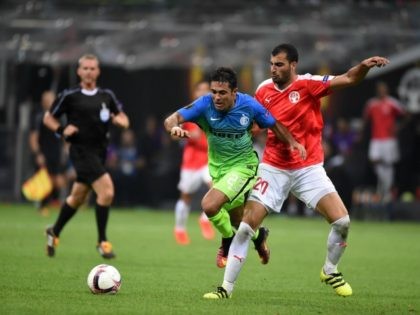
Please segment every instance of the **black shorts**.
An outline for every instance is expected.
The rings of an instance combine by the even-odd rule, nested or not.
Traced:
[[[76,181],[84,183],[90,185],[100,177],[108,171],[105,169],[106,149],[90,147],[76,145],[72,144],[70,148],[70,158],[77,175]]]
[[[46,162],[46,166],[48,171],[50,175],[55,175],[64,174],[66,170],[66,167],[63,162],[62,164],[61,157],[59,156],[51,156],[45,155]]]

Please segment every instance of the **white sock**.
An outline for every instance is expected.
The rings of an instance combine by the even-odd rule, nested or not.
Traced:
[[[231,294],[233,290],[234,284],[239,274],[247,256],[250,241],[252,237],[255,233],[251,227],[247,223],[241,222],[237,232],[234,238],[230,247],[228,256],[227,263],[224,275],[224,280],[222,285],[229,294]]]
[[[189,215],[190,209],[190,205],[184,202],[183,200],[179,199],[176,204],[175,209],[175,229],[182,230],[186,230],[187,220]]]
[[[381,163],[377,165],[375,169],[377,174],[378,180],[378,191],[382,197],[386,196],[390,193],[392,186],[394,178],[394,171],[393,166],[394,165],[390,164]]]
[[[323,269],[326,274],[336,273],[338,263],[347,245],[346,241],[348,233],[350,223],[350,219],[348,215],[347,215],[331,223],[331,230],[328,237],[327,244],[327,255],[325,263]]]

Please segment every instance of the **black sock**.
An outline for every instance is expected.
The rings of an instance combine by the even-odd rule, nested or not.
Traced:
[[[98,233],[98,242],[106,241],[107,240],[106,235],[106,228],[109,215],[110,206],[102,206],[98,204],[96,204],[95,208],[96,218]]]
[[[65,202],[62,206],[58,217],[56,222],[53,227],[53,230],[54,234],[58,237],[65,224],[71,219],[76,212],[78,210],[71,207]]]

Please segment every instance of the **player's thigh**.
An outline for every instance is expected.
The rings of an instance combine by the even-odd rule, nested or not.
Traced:
[[[244,202],[244,197],[247,192],[252,188],[255,182],[255,172],[252,170],[245,167],[238,167],[232,169],[226,173],[220,178],[214,180],[212,187],[224,193],[232,204],[231,208],[238,206]]]
[[[109,195],[113,195],[114,191],[114,186],[111,177],[109,173],[105,173],[100,177],[92,183],[92,187],[95,192],[98,196]]]
[[[398,161],[400,157],[399,154],[399,150],[398,141],[395,139],[388,139],[384,141],[382,149],[382,153],[383,159],[385,163],[392,164]]]
[[[215,188],[211,188],[204,196],[201,202],[201,205],[203,210],[206,214],[206,215],[210,217],[215,215],[219,212],[223,205],[227,203],[229,200],[225,193]]]
[[[316,209],[319,201],[325,196],[336,191],[335,187],[332,182],[327,175],[325,170],[321,164],[317,164],[297,170],[293,170],[293,180],[291,188],[292,193],[299,199],[307,205],[310,209]]]
[[[202,182],[201,176],[201,172],[198,170],[181,170],[180,175],[180,179],[178,185],[178,189],[183,193],[188,194],[192,194],[196,192],[200,187]]]
[[[257,202],[263,205],[267,212],[280,212],[283,204],[289,193],[292,179],[289,171],[281,170],[264,163],[259,165],[256,182],[247,200]],[[245,211],[245,216],[248,210],[246,206]]]
[[[371,140],[369,144],[368,153],[369,160],[373,162],[380,161],[381,159],[381,153],[380,142],[377,140]]]

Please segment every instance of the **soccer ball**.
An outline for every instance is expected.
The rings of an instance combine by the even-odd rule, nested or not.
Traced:
[[[87,278],[87,282],[88,286],[92,293],[97,294],[116,294],[119,290],[121,286],[121,276],[118,270],[114,266],[103,264],[101,264],[94,267],[90,272]]]

